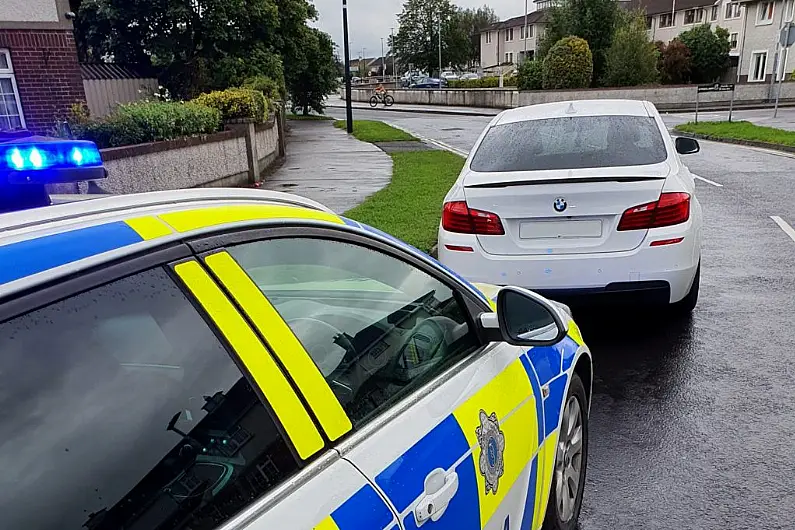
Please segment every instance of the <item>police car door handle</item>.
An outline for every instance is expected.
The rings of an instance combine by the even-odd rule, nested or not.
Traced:
[[[419,500],[415,506],[414,512],[416,525],[420,526],[429,519],[435,522],[439,520],[444,513],[450,502],[456,493],[458,488],[458,477],[455,471],[446,472],[444,469],[438,468],[429,473],[424,482],[424,494]]]

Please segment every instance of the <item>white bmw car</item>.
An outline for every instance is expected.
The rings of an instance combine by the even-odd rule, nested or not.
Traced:
[[[588,100],[553,103],[507,110],[496,116],[479,137],[458,179],[445,198],[438,242],[439,260],[471,281],[503,285],[522,285],[556,299],[584,298],[594,300],[609,299],[645,305],[667,304],[686,313],[695,307],[699,292],[702,209],[695,195],[694,178],[678,155],[698,152],[699,144],[690,138],[671,138],[656,108],[651,102],[632,100]]]

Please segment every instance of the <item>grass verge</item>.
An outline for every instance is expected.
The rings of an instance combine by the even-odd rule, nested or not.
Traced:
[[[760,126],[744,121],[736,122],[712,122],[690,123],[678,125],[674,129],[679,131],[706,135],[716,139],[725,139],[755,141],[788,146],[795,146],[795,131],[790,131],[764,126]]]
[[[359,140],[372,143],[398,141],[419,141],[415,137],[403,131],[397,129],[379,121],[361,120],[354,120],[354,126],[353,135]],[[337,120],[334,124],[336,128],[346,129],[346,120]]]
[[[455,181],[464,163],[464,158],[446,151],[427,150],[392,153],[393,171],[391,182],[383,189],[370,196],[361,204],[344,213],[347,217],[375,227],[397,237],[421,250],[428,252],[436,242],[443,200],[447,192]],[[380,122],[364,122],[381,124],[378,130],[390,129],[404,135],[408,135]],[[354,121],[354,135],[359,122]]]
[[[286,115],[287,120],[306,121],[327,121],[334,120],[334,118],[329,116],[313,114],[306,115],[302,115],[290,113]]]

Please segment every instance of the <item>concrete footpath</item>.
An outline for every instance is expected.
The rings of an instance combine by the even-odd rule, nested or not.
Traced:
[[[284,164],[264,179],[262,189],[291,193],[318,201],[338,213],[342,213],[362,202],[365,198],[384,187],[390,182],[392,174],[392,159],[375,145],[357,140],[341,129],[335,128],[332,121],[310,121],[290,120],[286,148],[286,156]]]

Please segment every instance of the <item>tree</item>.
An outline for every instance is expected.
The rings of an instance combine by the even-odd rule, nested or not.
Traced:
[[[658,53],[656,46],[648,39],[644,14],[638,13],[624,13],[621,17],[621,23],[615,30],[612,43],[605,56],[605,70],[603,82],[604,86],[635,86],[653,83],[659,80],[659,73],[657,69]]]
[[[263,74],[279,82],[282,76],[281,64],[291,66],[295,58],[301,55],[307,20],[316,18],[316,9],[306,0],[207,0],[195,1],[177,0],[139,1],[123,0],[71,0],[79,9],[75,25],[78,52],[82,61],[110,60],[118,64],[154,72],[175,97],[189,98],[205,91],[239,85],[247,78]]]
[[[458,33],[459,37],[465,37],[468,39],[466,44],[467,50],[465,55],[467,65],[471,66],[480,62],[481,52],[481,40],[480,33],[493,24],[500,20],[492,8],[485,5],[476,9],[468,9],[458,10],[454,16],[459,26]]]
[[[439,66],[439,37],[441,28],[442,65],[462,66],[467,63],[471,53],[469,35],[466,29],[469,25],[465,20],[460,11],[448,0],[407,0],[399,17],[399,30],[390,41],[391,46],[402,65],[413,64],[418,68],[431,72]]]
[[[551,8],[548,14],[548,21],[545,31],[545,35],[539,46],[539,56],[544,57],[555,43],[562,38],[569,35],[580,37],[587,42],[593,57],[593,81],[599,81],[603,75],[607,49],[611,46],[614,30],[620,20],[620,8],[617,0],[563,0],[559,6]]]
[[[731,48],[729,40],[729,33],[726,29],[719,27],[712,31],[709,24],[703,24],[680,34],[679,38],[689,50],[692,67],[690,71],[690,81],[694,83],[707,83],[715,81],[727,71],[730,65],[729,53]]]
[[[322,114],[324,109],[323,101],[325,96],[337,89],[337,78],[338,72],[334,57],[334,45],[329,35],[315,28],[306,28],[304,37],[300,40],[303,44],[301,57],[298,63],[293,64],[287,69],[285,77],[293,112],[298,108],[302,109],[304,115],[308,115],[311,109]]]
[[[544,89],[563,89],[584,88],[590,86],[593,74],[593,58],[587,42],[580,37],[570,36],[562,39],[555,44],[544,59],[542,68]]]
[[[690,51],[686,45],[679,38],[675,38],[667,44],[658,41],[656,45],[659,51],[658,62],[658,68],[662,82],[666,84],[683,84],[687,82],[690,76],[691,66]]]
[[[543,87],[543,60],[526,60],[519,66],[518,81],[517,85],[520,90],[541,90]]]

